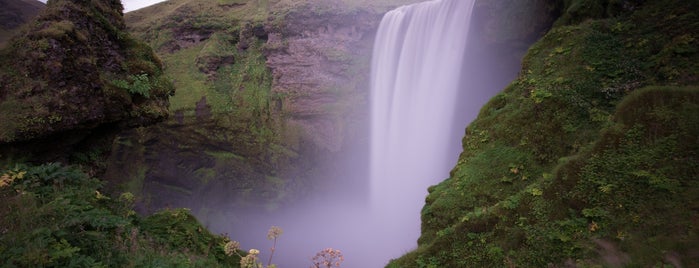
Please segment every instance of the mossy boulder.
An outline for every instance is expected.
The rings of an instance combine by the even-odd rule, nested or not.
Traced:
[[[126,127],[147,124],[159,121],[167,117],[168,97],[174,90],[171,82],[163,75],[161,62],[147,45],[130,37],[126,31],[122,15],[122,7],[119,1],[57,1],[49,1],[47,8],[1,51],[0,68],[0,144],[42,139],[77,130],[87,132],[106,125]]]

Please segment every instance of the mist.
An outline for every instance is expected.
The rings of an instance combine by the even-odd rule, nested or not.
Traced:
[[[243,248],[255,248],[261,250],[261,260],[267,260],[273,242],[266,239],[267,230],[272,226],[279,226],[285,231],[279,238],[272,262],[284,267],[309,267],[316,252],[329,247],[341,250],[345,260],[341,267],[382,267],[390,261],[416,248],[420,230],[420,211],[424,203],[428,187],[445,179],[458,159],[465,127],[476,117],[481,106],[514,79],[519,68],[521,54],[504,53],[498,48],[489,45],[482,31],[474,30],[469,25],[483,26],[476,13],[471,17],[474,1],[446,0],[423,2],[389,12],[378,29],[373,58],[372,81],[369,87],[371,118],[366,118],[367,129],[360,131],[366,135],[345,144],[345,155],[334,163],[321,163],[332,166],[326,177],[313,180],[332,179],[334,183],[278,210],[264,211],[224,211],[223,221],[204,221],[215,232],[226,233],[234,240],[241,242]]]

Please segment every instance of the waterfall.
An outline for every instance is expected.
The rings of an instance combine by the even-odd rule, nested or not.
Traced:
[[[449,169],[455,164],[457,155],[449,153],[460,146],[459,139],[454,140],[452,128],[457,127],[462,132],[464,125],[453,126],[459,92],[471,14],[475,0],[436,0],[401,7],[386,14],[380,24],[375,43],[372,63],[371,96],[370,178],[371,182],[371,204],[376,217],[380,217],[384,238],[395,244],[384,247],[401,254],[415,246],[420,230],[420,213],[428,187],[447,177]]]

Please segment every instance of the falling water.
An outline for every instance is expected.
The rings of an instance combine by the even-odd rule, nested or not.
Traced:
[[[454,165],[457,156],[450,154],[454,148],[459,148],[459,142],[452,137],[455,111],[459,94],[462,70],[474,0],[435,0],[402,7],[387,13],[382,20],[375,42],[372,66],[371,97],[371,137],[370,166],[372,206],[376,215],[382,219],[379,227],[384,230],[383,237],[393,244],[386,247],[400,254],[414,247],[420,230],[420,209],[423,205],[427,187],[447,177],[449,168]]]
[[[402,7],[387,13],[382,21],[376,38],[372,66],[371,96],[370,193],[342,186],[271,215],[254,215],[232,214],[226,218],[241,219],[231,234],[246,246],[263,249],[269,245],[263,238],[267,227],[274,225],[283,226],[284,232],[274,256],[275,262],[286,267],[307,267],[314,251],[327,247],[341,249],[346,260],[341,267],[382,267],[392,258],[396,258],[415,248],[420,229],[420,214],[427,188],[445,178],[455,162],[465,124],[458,115],[468,114],[473,119],[473,111],[464,112],[464,107],[472,107],[477,110],[493,93],[483,93],[481,88],[502,88],[498,86],[470,86],[473,74],[483,77],[478,71],[484,68],[487,59],[473,60],[471,48],[474,42],[469,42],[466,50],[471,15],[475,0],[435,0]],[[348,175],[354,183],[361,181],[362,173]],[[470,85],[461,85],[465,80]]]

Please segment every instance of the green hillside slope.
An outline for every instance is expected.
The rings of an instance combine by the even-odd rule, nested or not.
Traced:
[[[463,152],[447,180],[431,188],[422,212],[422,231],[418,249],[392,262],[388,267],[693,267],[698,265],[699,174],[698,147],[699,70],[697,1],[658,0],[654,1],[566,1],[565,12],[554,28],[528,51],[519,78],[483,107],[477,119],[467,128],[463,143]]]

